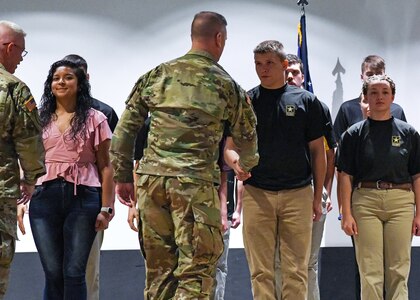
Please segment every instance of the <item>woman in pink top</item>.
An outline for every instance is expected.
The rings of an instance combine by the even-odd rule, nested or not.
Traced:
[[[85,270],[89,253],[97,231],[107,229],[114,197],[113,196],[112,169],[109,158],[109,150],[111,134],[106,118],[102,113],[91,108],[90,86],[84,71],[72,62],[61,60],[51,66],[45,85],[41,103],[40,116],[43,129],[43,140],[46,151],[46,163],[47,173],[39,179],[30,204],[30,222],[35,242],[45,274],[44,299],[86,299]]]

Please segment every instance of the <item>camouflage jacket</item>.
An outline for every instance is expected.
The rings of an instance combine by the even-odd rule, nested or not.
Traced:
[[[225,123],[229,126],[234,141],[241,152],[240,166],[248,170],[258,163],[256,127],[256,118],[245,91],[237,85],[227,72],[205,52],[192,50],[182,57],[162,64],[140,77],[128,98],[125,109],[113,135],[111,147],[111,157],[115,172],[114,179],[118,182],[133,182],[133,152],[136,135],[150,112],[151,120],[146,149],[136,173],[164,176],[185,176],[207,181],[219,182],[219,169],[217,165],[219,142],[223,134]]]
[[[35,101],[32,96],[28,87],[20,80],[5,70],[5,68],[0,63],[0,172],[0,198],[20,198],[20,179],[19,162],[23,172],[23,179],[29,184],[35,184],[37,178],[45,173],[44,157],[45,155],[42,141],[40,123]]]

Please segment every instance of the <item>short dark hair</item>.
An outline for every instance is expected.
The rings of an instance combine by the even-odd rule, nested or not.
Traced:
[[[82,57],[76,54],[69,54],[63,58],[63,60],[72,62],[73,63],[77,65],[79,66],[77,67],[82,67],[87,73],[88,67],[88,65],[85,59]]]
[[[370,55],[366,57],[365,58],[361,65],[361,69],[362,75],[364,72],[368,67],[374,70],[383,70],[381,71],[385,72],[385,60],[381,57],[377,55]]]
[[[292,54],[288,54],[287,53],[286,58],[288,61],[289,67],[290,65],[299,64],[300,71],[303,73],[303,65],[302,60],[296,55]]]
[[[201,11],[195,15],[191,25],[191,38],[208,38],[213,36],[219,32],[223,31],[227,25],[227,22],[224,16],[215,12],[207,11]]]
[[[374,75],[369,77],[363,82],[363,86],[362,89],[363,95],[367,95],[368,89],[369,87],[373,82],[384,81],[388,82],[391,88],[392,94],[393,95],[395,95],[396,91],[396,87],[394,81],[387,75]]]
[[[274,40],[266,40],[257,45],[253,52],[256,54],[274,53],[279,56],[280,60],[283,61],[286,59],[286,53],[285,53],[283,44],[278,41]]]

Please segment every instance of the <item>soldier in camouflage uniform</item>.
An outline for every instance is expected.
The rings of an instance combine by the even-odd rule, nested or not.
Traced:
[[[17,203],[25,203],[30,200],[36,179],[45,173],[44,158],[44,149],[40,133],[40,125],[36,105],[28,87],[16,77],[12,75],[18,65],[26,54],[25,47],[25,34],[20,27],[13,23],[6,21],[0,21],[0,156],[0,299],[3,299],[7,287],[10,267],[15,251],[15,241],[17,237],[16,222],[16,211]],[[23,178],[20,180],[19,163],[23,172]]]
[[[226,38],[226,19],[214,12],[201,12],[196,15],[191,26],[192,49],[184,56],[160,65],[139,78],[126,103],[126,108],[114,133],[111,148],[112,162],[115,169],[116,192],[119,200],[129,206],[133,206],[133,152],[136,135],[150,111],[151,119],[146,149],[136,171],[139,176],[137,183],[137,195],[141,224],[139,230],[146,263],[146,284],[144,299],[211,299],[214,290],[216,264],[223,250],[223,242],[221,233],[220,204],[215,186],[219,181],[220,174],[217,166],[218,148],[226,123],[230,128],[233,139],[240,150],[241,157],[238,161],[238,170],[245,173],[258,163],[256,128],[256,118],[244,92],[217,62],[223,51]]]

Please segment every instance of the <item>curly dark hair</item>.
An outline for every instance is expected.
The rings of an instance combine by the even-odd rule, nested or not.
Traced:
[[[367,95],[368,90],[371,84],[375,82],[378,82],[383,81],[388,82],[389,85],[391,89],[392,95],[396,96],[395,95],[396,91],[396,86],[394,82],[389,76],[385,74],[386,75],[373,75],[369,77],[363,82],[362,91],[363,95]]]
[[[85,131],[86,124],[89,114],[89,110],[92,105],[92,100],[90,92],[90,85],[85,72],[74,63],[66,60],[60,60],[51,65],[47,78],[44,84],[44,92],[41,98],[40,113],[40,117],[42,128],[44,128],[49,125],[55,115],[55,112],[57,107],[56,98],[52,92],[51,86],[54,74],[59,67],[68,67],[72,69],[77,77],[78,85],[78,89],[76,107],[75,113],[70,123],[71,128],[70,133],[70,139],[76,140],[79,135],[83,139]]]

